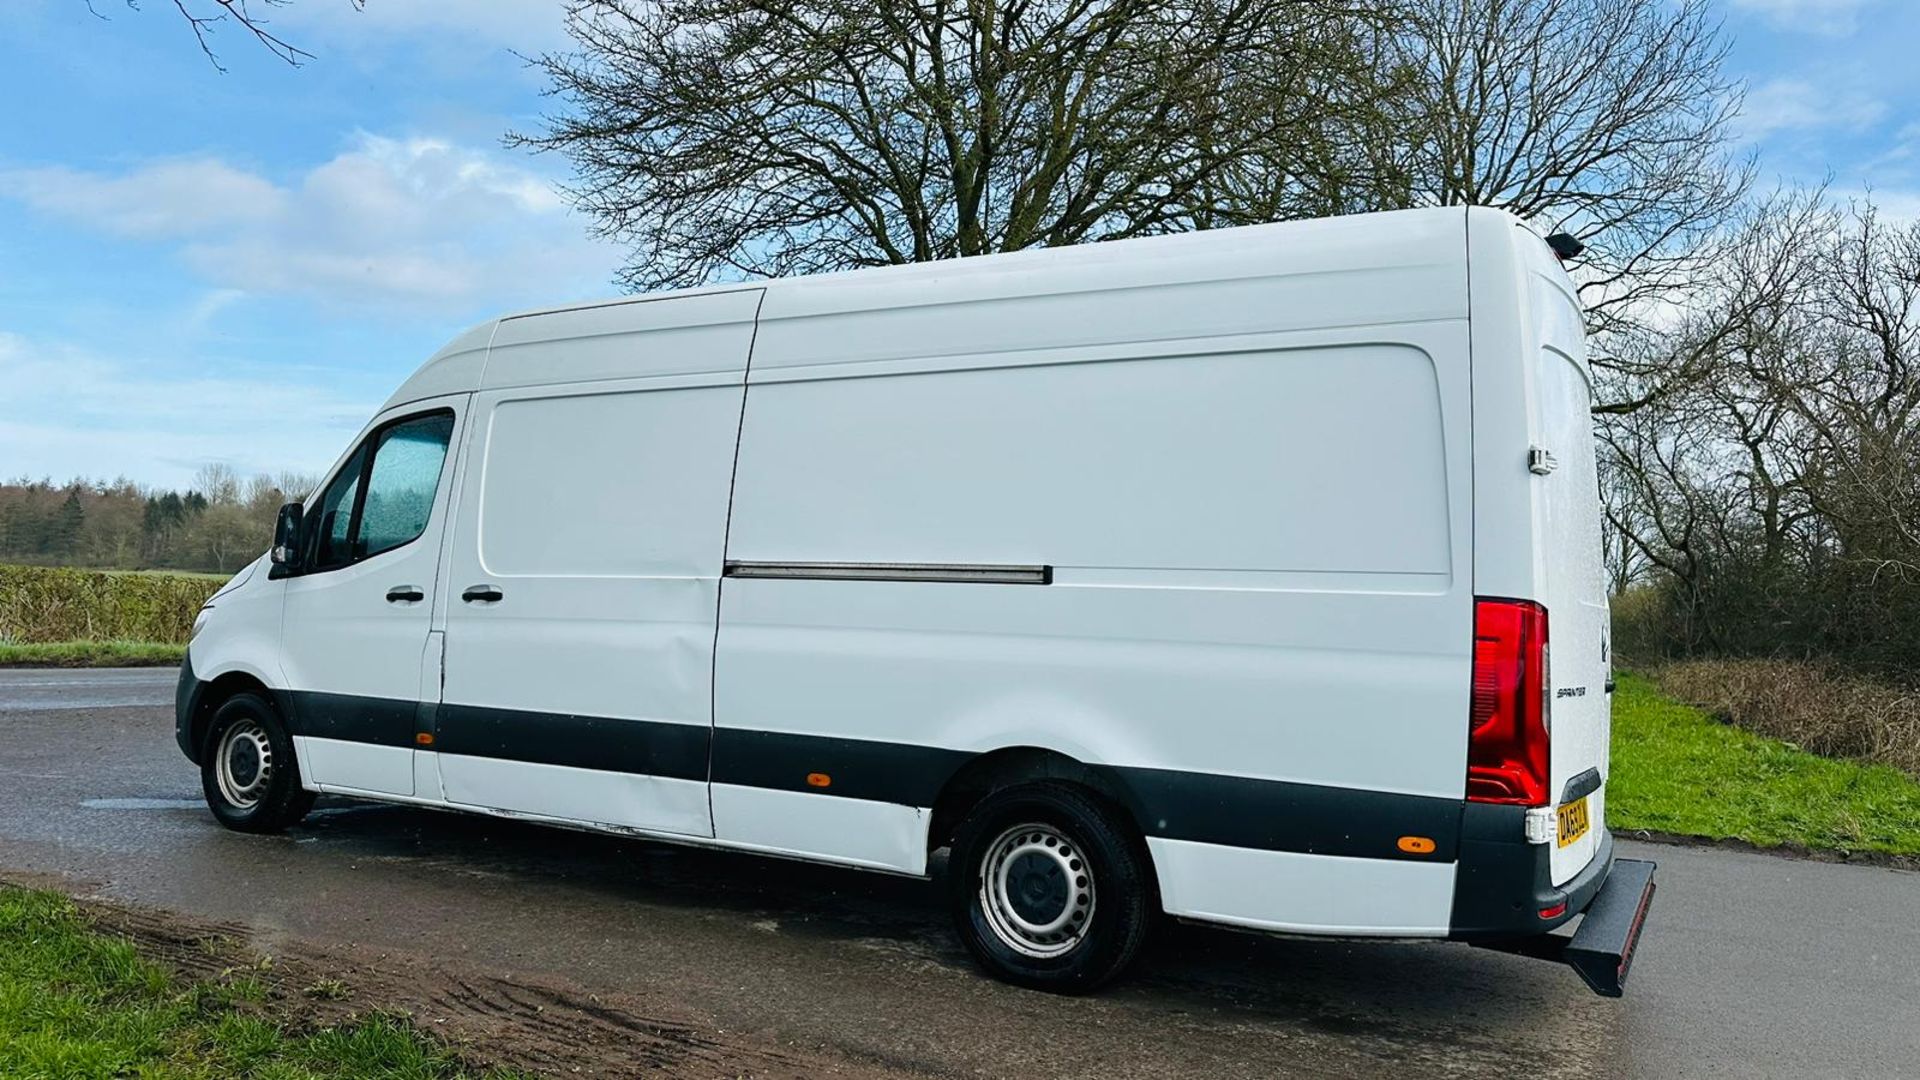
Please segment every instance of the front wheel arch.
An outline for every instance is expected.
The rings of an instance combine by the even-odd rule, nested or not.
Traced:
[[[188,743],[192,750],[192,759],[197,766],[203,762],[208,751],[207,740],[213,717],[228,700],[240,694],[253,694],[280,708],[279,697],[258,678],[244,671],[229,671],[210,680],[200,694],[189,722]]]

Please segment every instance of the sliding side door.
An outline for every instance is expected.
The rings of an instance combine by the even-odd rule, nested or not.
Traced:
[[[434,732],[444,796],[455,804],[657,832],[711,836],[707,783],[715,624],[734,455],[741,415],[747,354],[758,290],[618,305],[507,321],[495,338],[485,382],[500,384],[476,394],[459,519],[448,561],[444,687]]]

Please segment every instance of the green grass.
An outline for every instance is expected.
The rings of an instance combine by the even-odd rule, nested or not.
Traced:
[[[1612,771],[1608,784],[1606,816],[1616,833],[1640,829],[1719,839],[1734,838],[1763,846],[1799,845],[1814,849],[1920,855],[1920,781],[1892,767],[1822,757],[1715,721],[1701,711],[1663,698],[1647,679],[1622,674],[1614,701]]]
[[[255,982],[179,984],[165,972],[141,959],[129,942],[93,931],[68,900],[57,895],[0,886],[0,1075],[21,1080],[138,1077],[144,1080],[318,1080],[334,1078],[377,1078],[381,1080],[452,1080],[472,1076],[448,1050],[420,1036],[402,1018],[376,1014],[352,1023],[297,1032],[257,1003],[267,995]]]
[[[17,666],[89,667],[134,666],[175,666],[181,663],[186,653],[185,644],[136,641],[65,641],[61,642],[14,644],[0,643],[0,667]]]

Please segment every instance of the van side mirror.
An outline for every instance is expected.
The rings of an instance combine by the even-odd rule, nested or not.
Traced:
[[[296,561],[304,509],[302,503],[293,502],[282,505],[278,514],[270,560],[275,566],[289,566]]]

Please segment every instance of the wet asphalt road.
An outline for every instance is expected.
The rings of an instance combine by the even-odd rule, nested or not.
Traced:
[[[937,884],[419,810],[324,799],[311,819],[284,837],[246,837],[219,829],[200,803],[198,776],[171,740],[172,670],[60,672],[0,669],[0,869],[63,875],[102,896],[249,924],[267,941],[280,934],[466,959],[489,969],[562,975],[586,987],[659,993],[722,1024],[934,1075],[1056,1077],[1408,1075],[1533,1076],[1920,1076],[1920,874],[1736,853],[1624,844],[1624,853],[1661,861],[1661,885],[1626,1000],[1589,996],[1569,970],[1449,944],[1359,944],[1268,939],[1182,926],[1160,935],[1132,979],[1094,998],[1066,999],[1009,988],[976,974],[949,934]]]

